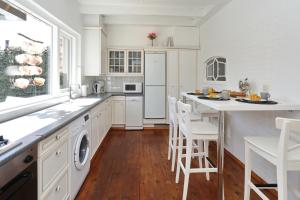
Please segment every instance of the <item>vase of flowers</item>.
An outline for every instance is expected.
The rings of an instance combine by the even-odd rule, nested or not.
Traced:
[[[156,33],[154,32],[152,32],[148,34],[147,39],[148,37],[151,41],[152,45],[153,48],[153,42],[157,37]]]

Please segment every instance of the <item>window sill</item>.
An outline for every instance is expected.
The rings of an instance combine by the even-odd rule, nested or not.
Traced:
[[[0,123],[29,114],[38,111],[58,104],[66,101],[69,100],[69,96],[65,93],[61,93],[63,94],[55,96],[45,95],[40,97],[36,97],[30,98],[31,103],[24,104],[22,105],[18,105],[12,106],[11,102],[10,105],[0,106]]]

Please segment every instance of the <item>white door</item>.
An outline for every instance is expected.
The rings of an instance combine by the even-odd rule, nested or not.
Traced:
[[[144,109],[145,115],[144,113],[144,118],[153,119],[164,119],[166,116],[166,109],[165,111],[166,99],[165,90],[166,90],[165,86],[145,86],[145,101],[144,105],[145,111]]]
[[[83,169],[87,162],[89,162],[90,158],[90,140],[88,136],[88,132],[85,130],[79,134],[79,135],[76,141],[74,156],[75,167],[79,170]]]
[[[190,50],[184,49],[186,50],[179,50],[179,79],[180,93],[184,91],[193,91],[196,89],[197,85],[197,50]]]
[[[148,52],[146,53],[145,54],[145,86],[148,85],[164,85],[166,84],[165,69],[166,71],[165,60],[165,53],[161,52],[153,53]]]

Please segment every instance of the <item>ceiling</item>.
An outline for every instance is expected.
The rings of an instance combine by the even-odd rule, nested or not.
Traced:
[[[200,24],[206,20],[215,13],[227,3],[231,0],[78,0],[80,5],[80,9],[81,13],[86,14],[98,14],[106,16],[125,16],[123,15],[132,16],[152,16],[157,18],[158,16],[165,17],[181,17],[187,19],[191,19],[193,22],[193,24]]]

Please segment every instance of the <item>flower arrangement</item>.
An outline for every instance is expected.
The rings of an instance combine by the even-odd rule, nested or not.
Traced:
[[[153,47],[153,40],[157,38],[157,34],[155,32],[151,32],[149,33],[148,34],[147,38],[149,38],[151,40],[152,44]]]

